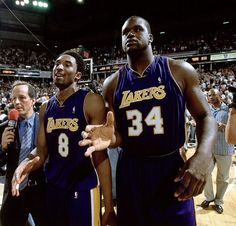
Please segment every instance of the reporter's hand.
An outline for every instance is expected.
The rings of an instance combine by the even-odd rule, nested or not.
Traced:
[[[15,137],[15,133],[13,132],[11,127],[6,127],[3,132],[2,135],[1,143],[3,150],[7,150],[8,149],[8,145],[13,142],[14,142]]]
[[[19,188],[20,183],[24,180],[35,164],[39,161],[40,157],[38,156],[30,160],[26,160],[22,161],[18,167],[16,169],[13,176],[12,181],[12,196],[18,196],[20,195]]]

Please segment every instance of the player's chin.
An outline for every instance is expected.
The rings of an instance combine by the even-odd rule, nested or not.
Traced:
[[[63,82],[65,81],[60,81],[54,80],[54,83],[56,86],[57,87],[61,90],[63,90],[67,88],[69,86]]]
[[[138,48],[135,46],[131,46],[126,48],[126,53],[129,55],[133,55],[137,53],[138,52]]]

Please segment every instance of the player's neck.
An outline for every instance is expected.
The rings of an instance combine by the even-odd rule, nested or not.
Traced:
[[[56,95],[57,98],[60,104],[63,104],[66,99],[74,93],[76,92],[76,90],[74,86],[70,86],[65,89],[61,90],[60,89]]]
[[[145,69],[152,63],[154,59],[154,55],[153,54],[149,54],[147,55],[143,54],[143,55],[136,58],[131,57],[129,58],[128,56],[128,63],[130,68],[135,71],[139,74],[142,75]]]

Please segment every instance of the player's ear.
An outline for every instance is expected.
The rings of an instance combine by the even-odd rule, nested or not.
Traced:
[[[149,34],[149,43],[152,43],[153,41],[153,35],[151,34]]]
[[[76,82],[80,80],[82,76],[82,73],[78,71],[76,74],[74,79],[75,81]]]

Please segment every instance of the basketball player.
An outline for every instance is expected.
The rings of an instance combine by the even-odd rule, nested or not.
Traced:
[[[192,197],[202,193],[205,184],[209,163],[212,159],[211,152],[217,132],[216,123],[210,112],[209,106],[199,87],[198,75],[192,66],[186,62],[173,60],[166,57],[153,55],[151,44],[153,40],[149,23],[144,18],[133,16],[126,20],[122,28],[122,47],[127,56],[128,64],[118,70],[105,81],[103,89],[103,95],[111,111],[107,116],[107,123],[101,126],[88,126],[82,134],[84,139],[78,143],[82,146],[91,145],[87,150],[86,155],[108,146],[113,147],[120,145],[123,150],[117,166],[117,207],[118,225],[125,226],[171,226],[191,226],[196,225],[193,201]],[[183,146],[185,139],[185,105],[196,121],[197,138],[198,142],[195,154],[184,163],[178,149]],[[115,114],[115,127],[113,116]]]
[[[109,161],[106,152],[97,153],[89,158],[84,157],[85,147],[79,147],[78,143],[82,131],[85,127],[87,123],[96,124],[100,124],[104,122],[105,114],[105,106],[102,96],[82,89],[76,91],[76,81],[78,81],[84,71],[84,65],[83,60],[80,55],[75,52],[67,51],[58,56],[53,69],[53,79],[54,83],[59,89],[56,95],[43,104],[40,110],[40,124],[37,149],[18,167],[15,173],[15,177],[12,182],[12,194],[18,196],[19,194],[18,185],[29,171],[34,170],[43,164],[48,157],[48,161],[46,167],[48,202],[48,213],[50,225],[61,226],[100,226],[100,205],[99,182],[97,176],[98,173],[105,201],[105,213],[103,217],[102,225],[114,225],[108,221],[114,216],[112,200],[111,185],[111,175]]]

